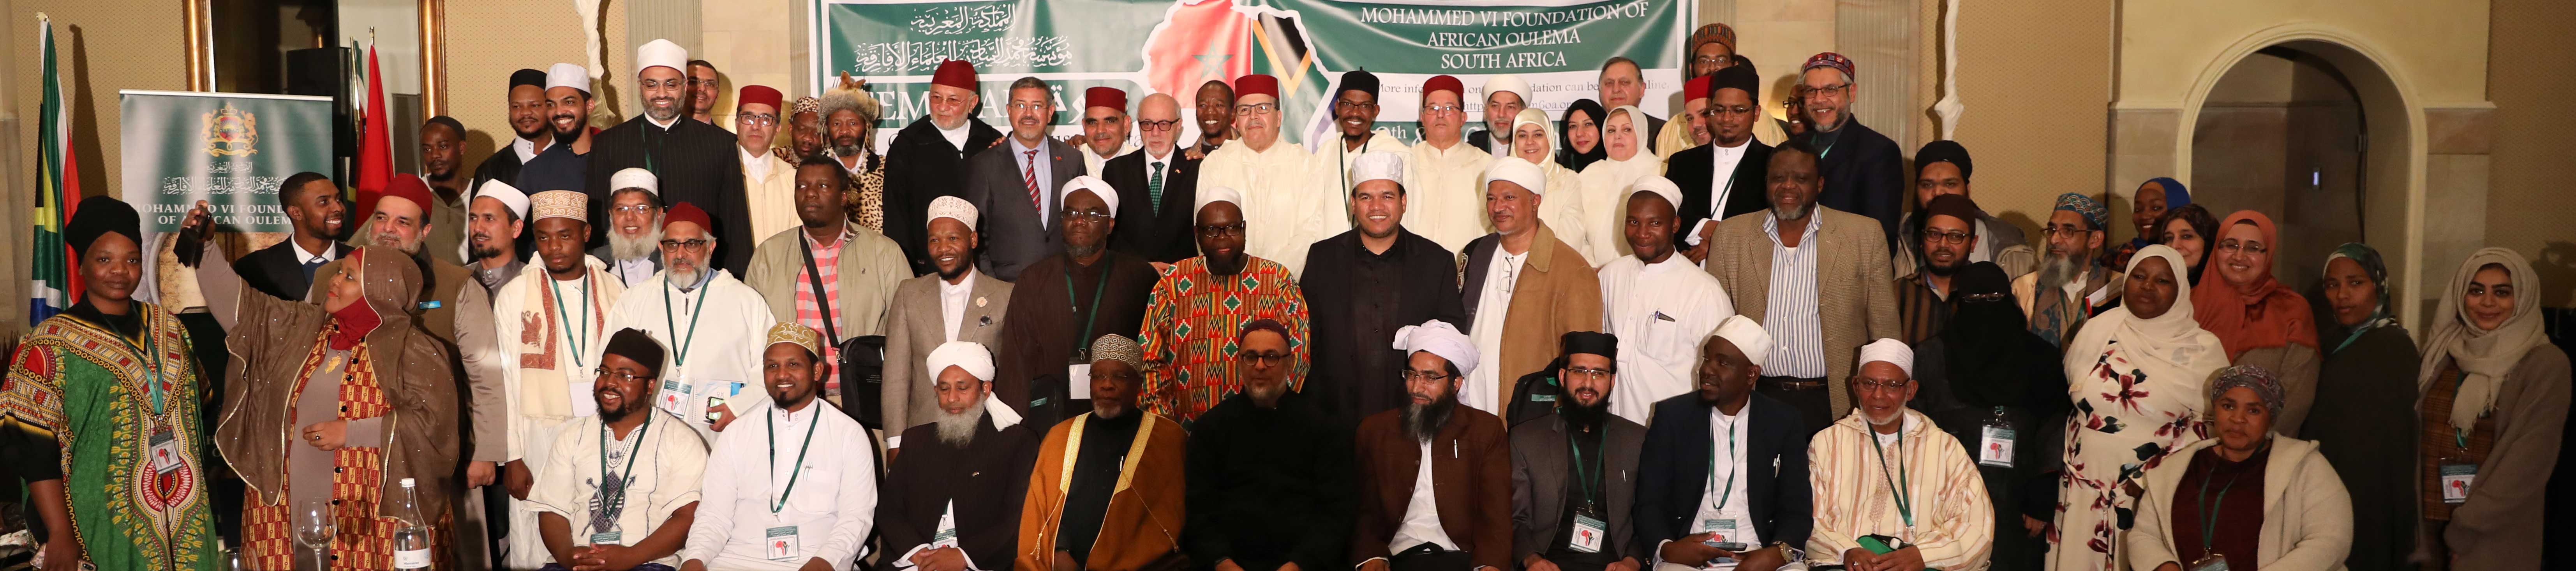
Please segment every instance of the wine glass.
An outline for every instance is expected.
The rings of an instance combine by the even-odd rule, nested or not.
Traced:
[[[328,569],[329,566],[324,557],[336,533],[336,523],[328,500],[312,500],[299,503],[295,513],[294,529],[296,542],[316,555],[317,569]]]

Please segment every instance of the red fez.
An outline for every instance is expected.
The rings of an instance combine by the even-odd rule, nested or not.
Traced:
[[[424,220],[431,214],[435,204],[431,197],[430,189],[420,176],[408,173],[397,173],[384,191],[380,194],[370,196],[362,192],[359,198],[361,218],[372,216],[377,205],[383,197],[401,197],[414,203],[421,209]]]
[[[665,219],[663,227],[667,230],[671,224],[682,222],[691,222],[697,225],[710,236],[714,235],[710,215],[702,209],[688,202],[678,202],[667,209],[664,215]]]
[[[1436,91],[1446,90],[1463,96],[1464,91],[1462,82],[1458,78],[1448,75],[1439,75],[1426,80],[1421,91],[1426,95]]]
[[[945,60],[937,67],[932,81],[933,85],[942,85],[964,89],[973,90],[977,88],[977,73],[972,63],[964,60]]]
[[[748,85],[741,89],[737,98],[737,106],[755,104],[769,105],[774,111],[779,110],[782,99],[782,94],[773,88],[761,85]]]
[[[1119,110],[1123,113],[1126,107],[1126,97],[1123,91],[1115,88],[1103,86],[1089,87],[1085,92],[1086,107],[1106,107]]]
[[[1274,76],[1263,74],[1250,74],[1236,78],[1235,85],[1238,99],[1245,96],[1254,95],[1267,95],[1277,99],[1280,95],[1278,81]]]
[[[1705,75],[1687,80],[1683,88],[1685,101],[1708,99],[1711,95],[1712,76]]]

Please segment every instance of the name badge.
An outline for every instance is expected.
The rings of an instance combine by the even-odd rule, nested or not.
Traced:
[[[419,302],[416,307],[421,310],[430,310],[439,308],[443,306],[442,302],[435,300]]]
[[[1734,551],[1741,551],[1743,546],[1737,541],[1738,525],[1736,520],[1729,518],[1713,518],[1702,520],[1702,531],[1711,534],[1704,544],[1723,549],[1735,547]],[[1704,568],[1715,568],[1740,563],[1736,559],[1725,557],[1719,557],[1709,560]]]
[[[183,451],[173,431],[166,429],[155,431],[150,440],[151,463],[157,474],[166,475],[176,472],[184,468]]]
[[[2445,504],[2457,505],[2465,503],[2476,478],[2477,466],[2473,464],[2459,464],[2447,463],[2439,466],[2439,473],[2442,498]]]
[[[1531,402],[1555,402],[1557,395],[1551,394],[1530,394],[1527,399]]]
[[[692,387],[689,383],[675,379],[664,379],[660,398],[656,400],[659,407],[672,414],[686,416],[685,400],[690,395]]]
[[[957,537],[957,530],[954,523],[953,508],[953,502],[950,509],[941,516],[930,544],[930,548],[958,548],[960,544]]]
[[[621,545],[621,532],[612,531],[591,534],[589,538],[589,544],[594,545]]]
[[[797,526],[782,526],[766,528],[766,542],[765,547],[767,558],[772,561],[792,562],[798,559],[801,549]]]
[[[1072,364],[1068,366],[1067,380],[1069,387],[1069,400],[1086,400],[1091,398],[1091,382],[1090,378],[1091,363],[1084,363]]]
[[[1979,465],[2009,469],[2014,466],[2015,431],[2008,428],[1989,426],[1983,428],[1978,461]]]
[[[1604,540],[1606,524],[1600,520],[1584,515],[1579,514],[1574,517],[1574,527],[1570,536],[1569,548],[1577,552],[1586,553],[1598,553]]]
[[[2213,553],[2191,564],[2189,571],[2229,571],[2229,566],[2224,555]]]

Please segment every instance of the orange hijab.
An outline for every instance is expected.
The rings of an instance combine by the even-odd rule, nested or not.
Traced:
[[[2196,302],[2194,316],[2203,328],[2219,337],[2231,363],[2248,350],[2297,344],[2316,349],[2319,345],[2310,307],[2304,298],[2276,280],[2265,266],[2258,278],[2246,284],[2230,284],[2215,268],[2205,272],[2192,291]],[[2253,210],[2241,210],[2230,215],[2217,227],[2220,236],[2239,223],[2255,226],[2265,247],[2278,248],[2277,229],[2267,216]],[[2209,236],[2209,250],[2216,251],[2219,236]],[[2220,264],[2220,258],[2213,256],[2208,263]]]

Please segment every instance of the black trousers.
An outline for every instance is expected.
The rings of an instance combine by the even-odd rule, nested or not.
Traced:
[[[1831,409],[1830,392],[1825,379],[1763,376],[1757,380],[1756,389],[1758,393],[1786,403],[1799,413],[1806,430],[1811,434],[1829,427],[1838,416]]]

